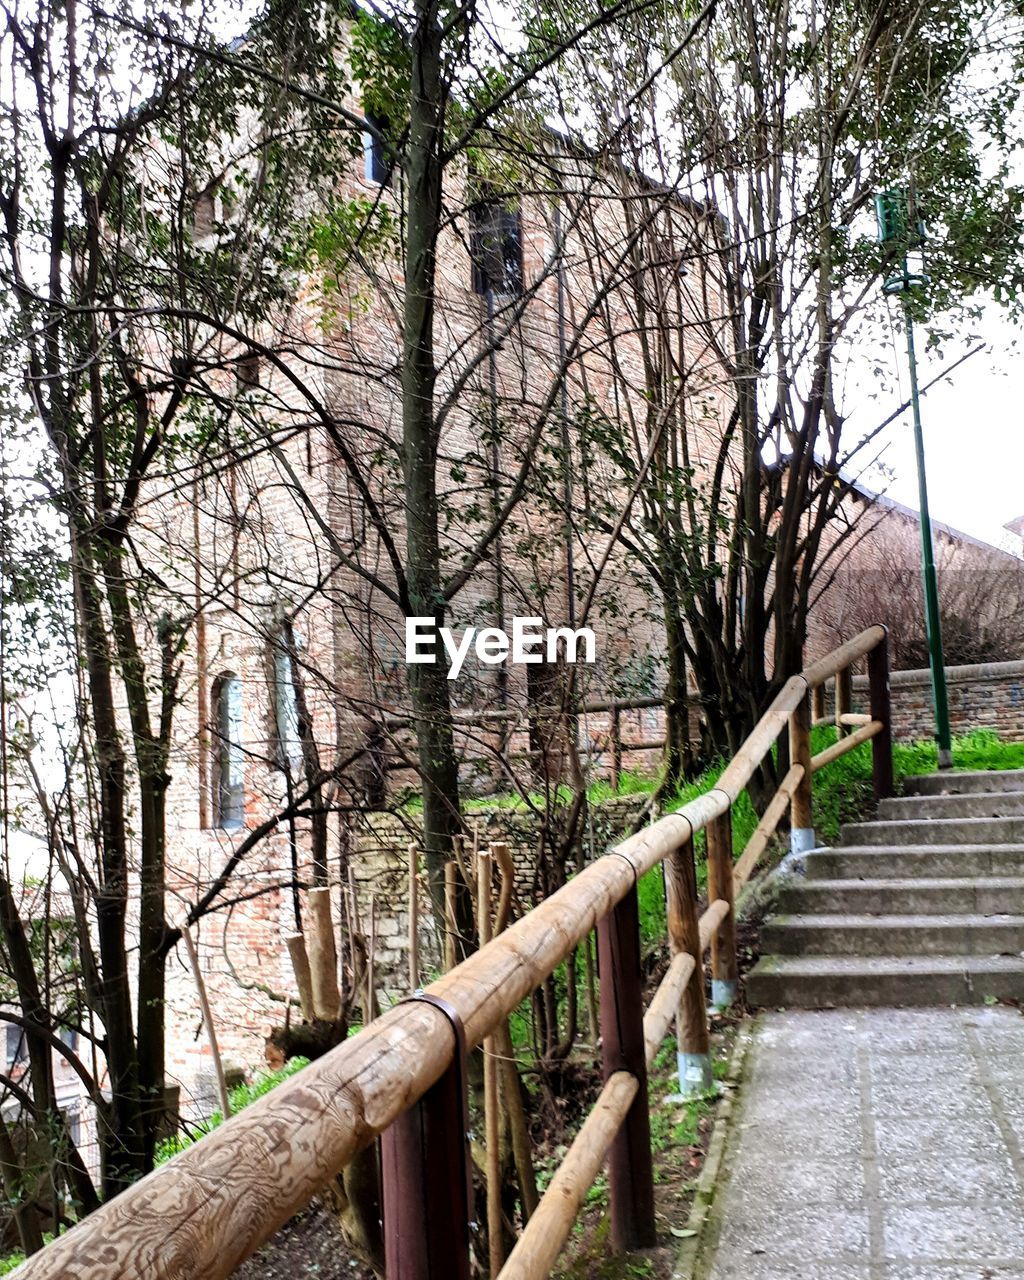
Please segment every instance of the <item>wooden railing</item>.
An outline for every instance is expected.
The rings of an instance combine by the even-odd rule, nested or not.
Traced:
[[[675,1019],[679,1052],[698,1060],[708,1053],[704,955],[710,945],[713,994],[727,1001],[737,979],[734,901],[788,807],[795,847],[813,843],[811,773],[870,737],[873,743],[874,790],[879,798],[892,793],[887,632],[876,625],[789,681],[711,790],[626,840],[417,997],[398,1004],[363,1030],[113,1200],[22,1265],[18,1280],[215,1280],[227,1276],[361,1150],[380,1135],[386,1261],[388,1280],[468,1280],[470,1217],[465,1098],[466,1053],[488,1036],[596,927],[598,939],[603,1090],[500,1273],[501,1280],[539,1280],[549,1274],[600,1166],[608,1162],[612,1244],[619,1251],[656,1243],[646,1071]],[[646,1013],[642,1012],[637,880],[664,861],[672,962]],[[742,855],[734,863],[730,810],[788,723],[791,765]],[[810,755],[811,710],[822,711],[818,690],[836,676],[836,720],[844,736],[816,757]],[[871,718],[854,717],[849,709],[849,667],[867,657]],[[698,920],[693,836],[707,831],[709,907]]]

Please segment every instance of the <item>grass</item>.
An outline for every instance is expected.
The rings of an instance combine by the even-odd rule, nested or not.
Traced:
[[[862,744],[813,776],[813,805],[815,832],[824,844],[836,843],[843,824],[861,820],[872,810],[873,802],[871,743]],[[992,729],[976,729],[953,740],[954,767],[963,770],[999,770],[1024,768],[1024,743],[1003,742]],[[659,866],[640,879],[639,888],[642,939],[647,948],[662,945],[666,928],[662,871]],[[937,771],[937,749],[933,742],[894,743],[894,771],[898,785],[907,776]],[[733,843],[738,857],[757,825],[757,817],[748,795],[744,792],[732,809]],[[715,785],[725,766],[717,762],[681,789],[666,809],[671,810],[697,798]],[[820,726],[812,731],[812,754],[820,752],[835,741],[835,730],[830,726]],[[706,883],[706,864],[702,832],[695,841],[698,884],[703,888]]]
[[[462,805],[465,812],[513,811],[528,812],[555,804],[570,804],[575,796],[570,786],[560,786],[547,792],[536,791],[524,794],[513,792],[465,798]],[[587,795],[590,803],[595,804],[629,795],[650,794],[657,784],[657,776],[640,771],[629,770],[621,772],[618,789],[614,788],[606,778],[597,779],[588,786]],[[422,814],[422,794],[415,792],[405,796],[398,807],[403,814],[413,816]]]

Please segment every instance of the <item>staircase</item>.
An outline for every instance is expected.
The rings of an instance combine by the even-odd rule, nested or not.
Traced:
[[[775,1007],[892,1006],[978,1004],[987,998],[1024,998],[1024,770],[999,772],[938,774],[908,779],[904,796],[881,802],[877,821],[845,825],[839,846],[788,859],[780,875],[776,911],[762,930],[763,956],[747,977],[747,997],[750,1004]]]

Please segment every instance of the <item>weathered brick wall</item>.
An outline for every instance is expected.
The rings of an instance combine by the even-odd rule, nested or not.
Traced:
[[[1024,660],[946,668],[952,730],[955,736],[977,728],[991,728],[1007,741],[1024,741]],[[893,672],[891,678],[893,722],[896,738],[903,740],[926,740],[932,738],[934,730],[930,674],[927,670]],[[866,697],[867,677],[861,676],[854,679],[855,697],[860,704]]]
[[[366,933],[372,900],[379,916],[376,923],[375,976],[379,990],[387,1000],[403,995],[409,990],[409,872],[408,851],[410,843],[422,844],[422,834],[415,819],[384,813],[364,816],[354,845],[353,872],[362,926]],[[529,812],[494,808],[469,814],[466,821],[478,831],[480,846],[499,841],[508,844],[516,869],[516,892],[519,909],[529,909],[535,897],[534,874],[539,825],[537,817]],[[633,825],[649,798],[645,793],[613,798],[594,806],[585,839],[597,856],[603,853]],[[439,968],[439,931],[429,903],[424,872],[421,866],[419,899],[421,910],[418,933],[421,961],[421,981],[424,985]]]

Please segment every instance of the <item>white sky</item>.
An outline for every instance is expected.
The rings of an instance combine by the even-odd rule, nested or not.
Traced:
[[[995,303],[988,303],[982,322],[973,328],[989,346],[930,390],[921,404],[931,512],[934,518],[996,545],[1021,552],[1021,541],[1001,527],[1008,521],[1024,514],[1024,367],[1017,346],[1018,332]],[[866,474],[866,481],[916,511],[919,504],[911,418],[909,412],[885,432],[883,462],[893,473],[888,481]],[[940,359],[921,350],[924,336],[919,330],[918,353],[919,377],[923,386],[941,367]],[[908,386],[903,338],[899,333],[899,367],[904,395]],[[951,345],[947,359],[956,358]]]

